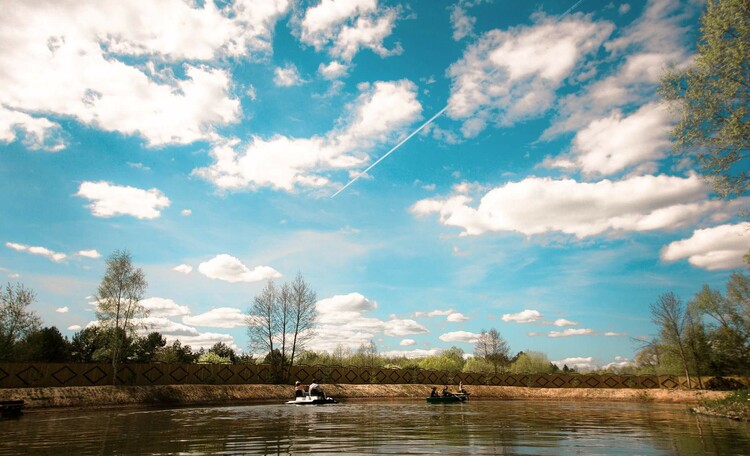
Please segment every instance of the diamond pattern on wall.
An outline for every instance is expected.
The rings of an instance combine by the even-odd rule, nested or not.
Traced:
[[[143,376],[152,384],[159,380],[164,374],[158,367],[152,366],[143,373]]]
[[[91,384],[95,385],[108,376],[107,375],[106,372],[98,366],[96,366],[86,371],[83,375]]]
[[[64,385],[78,375],[75,372],[67,366],[63,366],[63,367],[57,370],[53,373],[51,375],[59,384]]]
[[[16,377],[22,381],[24,385],[28,386],[35,384],[44,377],[42,372],[34,366],[29,366],[16,374]]]

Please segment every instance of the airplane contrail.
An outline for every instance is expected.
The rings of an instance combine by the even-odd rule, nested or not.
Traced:
[[[448,104],[436,114],[416,129],[410,134],[391,149],[385,154],[363,171],[360,172],[344,186],[332,195],[330,198],[333,198],[344,190],[388,156],[421,130],[431,123],[448,109]]]
[[[335,197],[340,193],[347,188],[364,175],[384,159],[396,150],[416,134],[431,123],[448,109],[449,105],[447,105],[436,114],[416,129],[385,154],[363,171],[360,172],[345,185],[337,191],[330,197],[331,199]],[[556,21],[558,21],[568,14],[581,4],[585,0],[579,0],[562,14],[557,17]],[[496,68],[486,76],[490,79],[498,69]]]

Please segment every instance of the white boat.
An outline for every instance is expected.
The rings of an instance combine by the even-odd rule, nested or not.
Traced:
[[[287,401],[286,404],[297,405],[313,405],[334,404],[338,402],[334,398],[325,396],[313,396],[306,394],[303,396],[298,396],[293,400]]]

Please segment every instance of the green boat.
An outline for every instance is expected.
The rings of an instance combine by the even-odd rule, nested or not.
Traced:
[[[464,394],[455,394],[447,396],[441,396],[427,397],[426,399],[428,403],[451,403],[464,402],[468,400],[468,396]]]

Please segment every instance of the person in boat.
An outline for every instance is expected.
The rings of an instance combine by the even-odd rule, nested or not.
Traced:
[[[464,388],[461,381],[460,383],[459,381],[459,385],[458,390],[460,394],[466,395],[470,394]]]
[[[309,394],[312,396],[317,396],[324,397],[325,399],[325,395],[322,389],[318,383],[314,379],[313,381],[309,386]]]
[[[295,384],[295,397],[304,397],[305,393],[304,387],[301,383],[300,381],[296,381]]]
[[[444,385],[442,392],[442,396],[445,397],[453,396],[453,394],[449,392],[448,387],[447,385]]]
[[[439,395],[437,391],[437,387],[434,387],[433,385],[432,390],[430,396],[431,397],[439,397]]]

